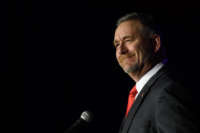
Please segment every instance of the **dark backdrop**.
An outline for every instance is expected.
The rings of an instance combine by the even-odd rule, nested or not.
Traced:
[[[63,132],[64,128],[69,127],[77,119],[84,110],[89,110],[94,113],[94,119],[87,131],[100,133],[105,132],[117,132],[119,128],[126,106],[128,92],[134,83],[121,69],[118,65],[115,58],[115,50],[112,44],[116,19],[129,12],[135,11],[150,12],[154,14],[162,28],[163,34],[163,43],[166,47],[169,61],[180,74],[185,83],[192,83],[192,87],[197,87],[199,70],[199,39],[200,29],[199,25],[200,17],[195,3],[173,2],[165,2],[153,1],[149,2],[141,1],[75,1],[71,2],[67,1],[50,0],[50,1],[33,0],[31,1],[19,1],[14,3],[14,10],[13,26],[11,30],[13,38],[12,43],[16,44],[16,50],[20,52],[12,58],[21,61],[13,64],[19,64],[12,70],[21,76],[13,77],[18,81],[23,82],[24,92],[24,128],[25,133]],[[20,67],[20,71],[16,70]],[[197,93],[200,90],[196,89]]]

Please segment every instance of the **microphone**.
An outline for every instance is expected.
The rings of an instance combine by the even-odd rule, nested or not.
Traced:
[[[79,119],[77,120],[76,121],[73,125],[66,130],[65,131],[64,133],[78,133],[83,129],[88,126],[88,124],[92,121],[93,117],[93,114],[89,111],[84,111],[81,115]]]

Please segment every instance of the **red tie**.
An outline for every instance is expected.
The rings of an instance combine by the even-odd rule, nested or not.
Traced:
[[[136,88],[136,84],[131,90],[129,93],[128,103],[126,112],[126,116],[128,116],[128,113],[131,107],[134,102],[136,94],[138,93]]]

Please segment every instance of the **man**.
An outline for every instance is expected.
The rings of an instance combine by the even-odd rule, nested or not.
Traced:
[[[161,38],[158,27],[155,24],[152,16],[146,14],[138,13],[131,13],[119,19],[117,23],[117,27],[115,31],[114,40],[114,45],[116,49],[116,57],[121,68],[137,83],[131,90],[129,95],[127,108],[126,113],[121,125],[120,133],[187,133],[200,132],[197,126],[197,119],[194,113],[194,109],[192,105],[192,100],[189,94],[188,90],[181,86],[171,75],[168,69],[165,58],[166,58],[164,51],[163,45],[161,43]]]

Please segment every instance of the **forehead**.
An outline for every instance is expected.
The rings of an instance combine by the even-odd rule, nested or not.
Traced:
[[[114,41],[115,40],[119,40],[125,37],[126,36],[132,36],[139,33],[137,32],[142,28],[142,24],[137,20],[130,20],[128,21],[123,22],[116,28],[115,33]]]

